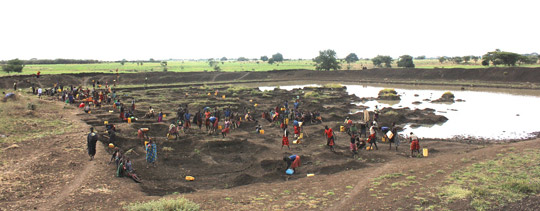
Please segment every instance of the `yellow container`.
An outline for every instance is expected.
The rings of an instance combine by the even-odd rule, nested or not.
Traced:
[[[285,108],[283,107],[282,106],[281,111],[285,111]]]
[[[289,124],[289,119],[287,117],[285,120],[285,124],[289,125],[287,124]]]
[[[187,181],[193,181],[196,179],[192,176],[186,176],[185,179]]]
[[[387,142],[388,140],[386,136],[383,136],[382,138],[382,142]]]
[[[345,132],[345,127],[344,126],[340,126],[340,132]]]
[[[307,177],[311,177],[316,175],[312,173],[311,174],[307,174]]]
[[[130,123],[131,123],[131,118],[127,118],[127,122]]]
[[[104,124],[107,125],[108,123],[108,121],[104,121]]]
[[[209,93],[206,95],[211,96],[211,93]]]
[[[260,134],[264,134],[264,130],[260,130]]]
[[[91,110],[89,110],[88,112],[90,115],[91,111]]]
[[[218,129],[221,130],[222,128],[222,126],[220,125],[218,125]]]
[[[114,111],[113,110],[109,110],[109,113],[113,113]]]
[[[111,142],[108,146],[110,147],[108,148],[114,148],[114,144],[112,143]]]
[[[429,153],[428,154],[428,149],[427,148],[423,148],[423,155],[424,157],[428,157]]]
[[[257,107],[258,104],[254,104],[254,107]]]
[[[253,102],[252,98],[251,100],[250,98],[249,102]]]
[[[146,148],[146,146],[149,142],[148,141],[144,141],[144,145]]]
[[[372,147],[368,146],[367,145],[366,150],[372,150]]]
[[[226,99],[226,96],[224,95],[221,96],[223,97],[221,98]]]
[[[298,139],[302,139],[303,137],[303,133],[300,133],[299,137],[298,138]]]
[[[167,117],[166,116],[166,114],[163,114],[163,118]]]

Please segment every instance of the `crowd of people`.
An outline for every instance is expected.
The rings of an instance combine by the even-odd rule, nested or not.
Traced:
[[[176,111],[176,118],[172,118],[166,136],[170,140],[179,140],[181,132],[188,134],[193,127],[203,130],[203,125],[208,135],[220,135],[224,138],[233,130],[240,127],[244,122],[251,121],[256,122],[255,133],[263,133],[262,123],[257,120],[250,109],[246,108],[234,110],[230,107],[221,108],[199,107],[194,114],[190,112],[188,104],[179,105]],[[44,88],[32,86],[32,93],[39,97],[46,96],[57,97],[57,99],[69,104],[80,103],[79,107],[89,114],[93,108],[99,108],[103,105],[112,105],[113,109],[118,111],[120,120],[126,122],[136,121],[135,113],[136,103],[134,98],[126,105],[122,102],[114,89],[116,80],[111,88],[107,82],[103,83],[92,79],[92,89],[72,86],[67,87],[57,82],[50,88]],[[302,109],[301,100],[297,99],[290,106],[287,100],[277,104],[274,108],[261,113],[261,119],[280,127],[282,142],[281,148],[286,147],[290,149],[290,143],[300,143],[306,134],[303,130],[304,125],[317,124],[322,124],[323,120],[320,111],[309,111]],[[392,143],[397,151],[400,144],[398,130],[394,123],[389,127],[379,127],[378,122],[380,112],[377,105],[372,118],[367,111],[362,121],[353,122],[348,116],[339,132],[345,132],[350,138],[349,147],[353,157],[356,157],[361,149],[378,150],[378,140],[389,143],[389,149],[392,150]],[[118,147],[114,147],[114,152],[110,161],[116,162],[117,176],[129,176],[140,183],[140,179],[135,174],[130,159]],[[145,146],[147,167],[156,166],[157,156],[157,144],[147,133],[149,128],[140,128],[137,135]],[[336,139],[335,131],[330,126],[324,125],[324,135],[327,145],[331,151],[335,153]],[[95,147],[98,135],[92,128],[87,141],[88,153],[91,161],[96,153]],[[301,164],[299,155],[291,155],[283,159],[287,164],[287,169],[291,168],[294,172]],[[163,122],[165,115],[161,109],[157,113],[151,105],[143,118],[157,118],[156,122]],[[411,145],[411,158],[416,153],[420,154],[419,138],[411,132],[409,141]],[[114,124],[107,124],[106,128],[110,143],[116,146],[116,130]],[[4,98],[15,96],[11,93]]]

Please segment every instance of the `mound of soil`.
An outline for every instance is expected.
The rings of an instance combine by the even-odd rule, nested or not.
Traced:
[[[445,102],[454,103],[454,96],[453,94],[449,92],[446,92],[441,96],[442,97],[431,102],[437,103],[440,102]]]

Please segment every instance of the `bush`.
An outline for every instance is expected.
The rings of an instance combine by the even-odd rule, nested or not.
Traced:
[[[378,95],[381,96],[385,97],[386,96],[397,96],[397,91],[396,93],[395,89],[387,88],[385,89],[383,89],[379,91]]]
[[[326,84],[322,87],[327,88],[332,88],[337,89],[344,88],[344,86],[340,84],[336,84],[330,83],[332,84]]]
[[[130,204],[124,207],[125,210],[132,211],[174,211],[178,210],[189,211],[196,211],[200,209],[199,205],[195,203],[184,198],[178,198],[174,199],[163,199],[146,202],[138,202]]]

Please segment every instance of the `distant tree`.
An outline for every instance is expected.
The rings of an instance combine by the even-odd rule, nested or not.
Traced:
[[[250,60],[245,57],[240,57],[236,60],[239,61],[248,61]]]
[[[465,63],[468,63],[471,59],[472,56],[463,56],[462,59]]]
[[[119,64],[124,65],[127,60],[125,59],[124,59],[119,62],[121,63]]]
[[[441,56],[443,57],[439,57],[438,59],[441,64],[442,64],[446,61],[448,60],[446,56]]]
[[[25,65],[24,65],[23,61],[22,61],[17,58],[12,60],[7,61],[7,63],[3,65],[2,66],[2,70],[7,73],[14,72],[22,72],[23,69]]]
[[[214,71],[218,72],[222,70],[221,69],[218,65],[216,65],[213,67]]]
[[[484,66],[489,66],[490,62],[489,64],[489,60],[482,60],[481,64]]]
[[[219,60],[223,61],[227,61],[228,59],[225,57],[223,57]]]
[[[274,64],[275,62],[273,58],[269,58],[271,59],[268,59],[268,63],[270,64]]]
[[[518,60],[519,64],[535,64],[538,60],[538,56],[532,55],[521,55]]]
[[[163,69],[163,72],[167,72],[168,68],[167,67],[168,64],[167,61],[161,61],[161,63],[160,64]]]
[[[319,56],[318,56],[312,60],[317,63],[315,64],[316,70],[325,70],[327,71],[331,69],[336,70],[340,68],[340,65],[336,57],[336,53],[334,50],[328,49],[329,50],[319,51]]]
[[[283,55],[281,53],[277,53],[273,55],[272,56],[273,60],[276,62],[283,62],[284,58],[283,60]]]
[[[479,59],[479,57],[477,56],[471,56],[471,58],[474,62],[476,64]]]
[[[149,60],[150,62],[154,62],[156,61],[152,58],[150,58]]]
[[[426,57],[425,55],[422,55],[415,58],[415,59],[419,60],[423,60],[427,58]]]
[[[218,65],[218,61],[216,61],[213,59],[209,59],[209,62],[208,63],[210,67],[214,67],[214,66]]]
[[[345,61],[348,63],[353,63],[359,61],[359,59],[355,53],[351,53],[345,57]]]
[[[457,57],[452,57],[451,60],[456,64],[460,64],[462,61],[463,63],[463,61],[462,57],[456,56]]]
[[[261,60],[265,62],[268,61],[268,57],[266,56],[261,56],[260,59]]]
[[[516,53],[500,51],[501,50],[497,49],[495,50],[497,51],[489,52],[482,57],[483,58],[483,62],[482,64],[486,63],[489,65],[490,61],[494,66],[498,65],[515,66],[515,65],[518,61],[522,55]]]
[[[393,61],[393,59],[389,56],[384,56],[378,55],[372,59],[374,66],[378,67],[382,67],[383,62],[384,63],[386,68],[390,68]]]
[[[413,57],[409,55],[401,55],[397,62],[398,67],[412,68],[416,67],[415,66],[413,62]]]

